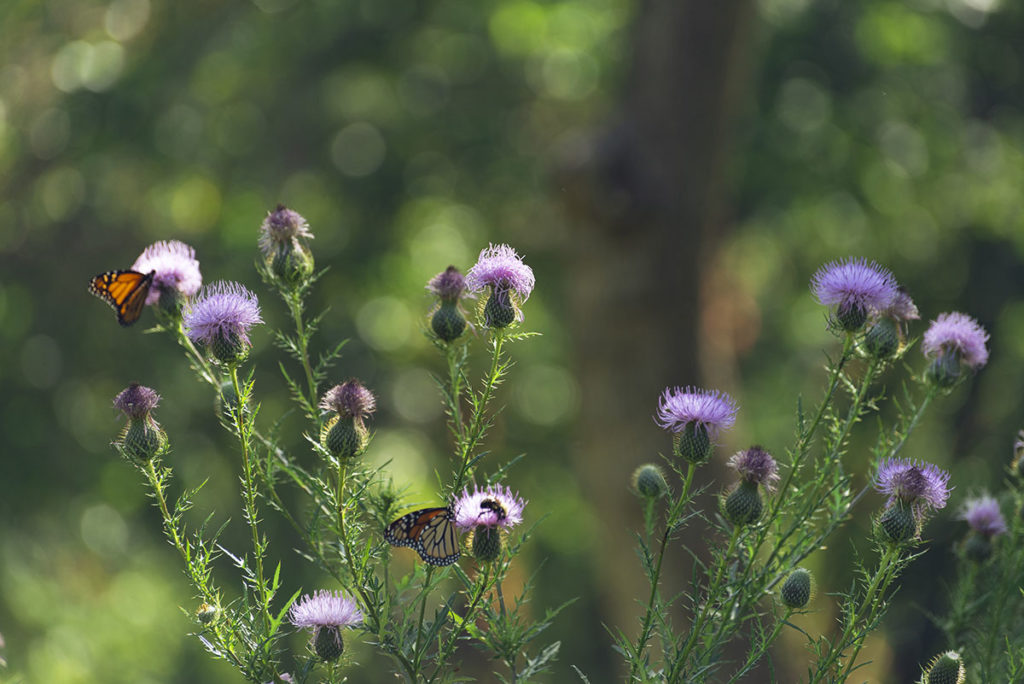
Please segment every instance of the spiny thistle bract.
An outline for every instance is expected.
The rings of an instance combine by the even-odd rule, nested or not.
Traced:
[[[306,221],[300,214],[279,204],[276,209],[268,214],[260,228],[259,246],[264,258],[264,267],[271,280],[281,283],[287,288],[294,287],[305,281],[314,272],[314,259],[304,240],[313,238]]]
[[[779,590],[779,597],[785,606],[795,609],[802,609],[808,604],[812,596],[812,574],[804,568],[796,568],[789,574]]]
[[[847,332],[858,332],[871,316],[887,309],[898,295],[898,286],[891,272],[875,263],[862,258],[855,258],[829,263],[819,269],[813,276],[811,287],[819,302],[824,306],[835,307],[834,320],[836,327]]]
[[[327,662],[333,661],[340,657],[343,651],[342,628],[355,626],[363,622],[363,615],[352,598],[344,592],[320,590],[311,595],[305,595],[291,606],[289,613],[289,620],[294,626],[313,628],[312,647],[318,657]]]
[[[532,270],[510,245],[492,245],[481,251],[477,263],[466,273],[465,284],[470,292],[477,293],[489,288],[490,292],[483,309],[484,325],[493,328],[504,328],[516,320],[523,321],[521,306],[529,297],[535,285],[535,278]]]
[[[631,478],[631,489],[639,496],[651,499],[658,498],[664,495],[668,492],[668,486],[661,468],[654,464],[645,464],[638,467],[634,472]]]
[[[452,342],[461,336],[467,325],[467,321],[459,305],[459,301],[466,293],[465,279],[455,266],[449,266],[446,270],[433,277],[427,284],[427,289],[438,298],[438,305],[431,317],[431,328],[439,339],[447,343]]]
[[[351,458],[361,455],[365,450],[369,440],[369,431],[364,422],[376,410],[376,399],[372,392],[355,379],[349,379],[327,391],[320,400],[319,408],[336,413],[323,426],[321,433],[321,445],[332,455],[339,458]]]
[[[237,364],[245,360],[252,346],[249,333],[252,326],[263,322],[256,295],[236,282],[219,281],[203,288],[195,299],[189,301],[184,313],[183,324],[189,339],[198,347],[207,351],[212,359],[229,366]]]
[[[948,651],[937,656],[925,669],[922,679],[923,684],[964,684],[966,677],[966,672],[963,661],[959,653],[955,651]]]
[[[655,419],[659,426],[672,434],[675,453],[693,464],[704,464],[710,456],[714,440],[721,430],[731,427],[734,423],[738,407],[730,396],[716,390],[705,390],[693,387],[670,387],[665,389],[659,398],[658,409]]]
[[[114,406],[122,412],[127,419],[127,423],[113,445],[128,458],[139,463],[143,463],[162,453],[167,448],[167,436],[156,420],[152,417],[151,412],[159,403],[161,397],[152,389],[134,382],[117,395],[114,400]]]
[[[985,365],[988,359],[987,341],[989,336],[977,321],[964,313],[953,312],[940,314],[932,323],[924,336],[922,350],[926,357],[932,360],[926,371],[925,378],[937,387],[946,388],[952,387],[961,376],[963,369],[974,370]]]

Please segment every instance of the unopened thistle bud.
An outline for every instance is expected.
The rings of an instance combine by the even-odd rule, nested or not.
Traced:
[[[877,528],[880,534],[885,541],[892,544],[902,544],[918,536],[918,521],[910,507],[901,503],[897,503],[884,510],[877,520]]]
[[[467,325],[466,319],[460,308],[459,302],[466,292],[465,279],[456,267],[450,265],[446,270],[438,274],[428,282],[427,290],[438,297],[439,303],[437,308],[431,316],[431,327],[438,338],[445,342],[449,343],[461,336]]]
[[[925,669],[922,679],[924,684],[964,684],[966,677],[966,673],[963,661],[959,653],[955,651],[947,651],[934,659]]]
[[[481,525],[475,528],[473,533],[472,550],[474,558],[480,562],[491,563],[499,558],[502,546],[500,531],[496,528]]]
[[[314,262],[312,254],[306,245],[304,240],[314,238],[303,216],[279,204],[275,211],[269,213],[261,225],[259,242],[259,246],[264,258],[264,265],[270,278],[290,287],[300,284],[312,274],[314,269]]]
[[[644,464],[637,468],[632,475],[632,489],[640,496],[645,498],[654,499],[658,498],[664,495],[668,492],[668,486],[661,468],[653,464]]]
[[[759,519],[763,511],[763,503],[756,484],[744,481],[739,484],[728,496],[723,499],[722,506],[723,513],[730,522],[737,526],[753,524]]]
[[[161,397],[152,389],[134,382],[114,398],[114,405],[129,420],[114,443],[115,447],[126,457],[140,463],[144,463],[163,452],[167,445],[167,436],[151,414]]]
[[[332,455],[339,458],[351,458],[361,455],[369,442],[369,431],[364,422],[376,409],[376,400],[372,392],[355,379],[351,379],[326,391],[320,402],[320,408],[337,413],[324,424],[321,433],[321,444]]]
[[[883,318],[869,328],[864,338],[864,349],[872,356],[879,359],[885,359],[891,357],[900,347],[900,335],[895,321],[889,318]]]
[[[783,604],[790,608],[797,609],[804,608],[808,603],[812,595],[812,577],[809,571],[803,568],[796,568],[789,575],[781,587],[779,595]]]

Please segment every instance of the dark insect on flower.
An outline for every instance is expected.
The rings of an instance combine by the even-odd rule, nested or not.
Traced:
[[[484,499],[480,504],[481,511],[488,510],[495,512],[497,519],[499,522],[507,518],[507,513],[504,507],[497,501],[493,499]]]
[[[387,527],[384,533],[385,540],[391,545],[409,547],[417,551],[423,561],[434,566],[446,566],[455,563],[460,557],[459,541],[453,522],[454,515],[450,507],[432,507],[411,512],[398,518]]]

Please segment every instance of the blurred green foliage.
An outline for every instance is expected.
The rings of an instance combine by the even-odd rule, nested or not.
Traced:
[[[336,377],[359,376],[382,397],[369,459],[387,460],[414,500],[430,500],[446,441],[430,372],[440,367],[420,331],[429,303],[422,286],[450,263],[466,268],[489,240],[512,243],[538,272],[538,289],[527,305],[527,324],[544,336],[526,346],[503,396],[510,406],[493,438],[509,455],[529,454],[511,478],[543,521],[523,572],[539,569],[537,610],[583,596],[552,630],[564,641],[559,672],[576,663],[598,683],[613,663],[597,597],[616,588],[597,586],[596,563],[632,563],[631,553],[602,547],[590,500],[566,465],[580,400],[571,364],[574,343],[560,294],[576,238],[547,179],[558,150],[578,144],[612,120],[629,52],[629,0],[286,0],[153,2],[149,0],[16,0],[0,5],[0,580],[0,625],[11,670],[34,682],[231,682],[191,639],[187,588],[135,474],[108,447],[119,426],[109,402],[131,380],[156,387],[165,398],[158,412],[176,447],[169,460],[187,485],[210,478],[196,509],[238,518],[237,459],[213,420],[211,397],[189,374],[171,339],[118,328],[110,311],[86,294],[87,278],[106,269],[125,268],[155,239],[181,239],[196,247],[206,281],[233,279],[258,288],[253,265],[258,224],[279,200],[301,212],[312,225],[317,264],[331,269],[316,292],[313,309],[329,307],[324,340],[351,338]],[[927,318],[954,307],[978,317],[993,335],[991,362],[974,383],[940,406],[907,452],[951,468],[967,489],[996,487],[1022,413],[1024,213],[1023,8],[1008,0],[759,0],[757,42],[749,46],[750,73],[733,142],[731,228],[710,264],[704,333],[712,348],[709,376],[743,400],[744,412],[729,447],[755,440],[772,448],[786,443],[792,430],[790,396],[817,391],[825,336],[821,311],[807,293],[807,278],[824,260],[864,254],[892,268]],[[257,391],[268,416],[287,406],[268,335],[257,336]],[[910,571],[933,577],[948,564],[942,544],[960,532],[951,524],[932,527],[936,547]],[[290,548],[275,547],[295,583],[311,589],[321,580]],[[383,681],[380,666],[364,648],[351,681]],[[870,652],[883,670],[907,637],[893,637]],[[921,617],[896,615],[891,634],[923,634]],[[260,290],[268,322],[283,323],[284,309]],[[841,552],[821,578],[845,584]],[[241,526],[225,539],[244,547]]]

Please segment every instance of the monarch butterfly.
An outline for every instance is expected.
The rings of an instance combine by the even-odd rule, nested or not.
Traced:
[[[129,326],[138,320],[141,314],[155,274],[155,270],[145,274],[131,270],[115,270],[96,275],[90,282],[88,291],[104,300],[114,308],[120,325]]]
[[[455,563],[460,557],[459,543],[453,522],[453,513],[450,507],[434,507],[414,511],[398,518],[388,526],[384,534],[385,540],[392,545],[410,547],[416,550],[424,562],[434,566],[445,566]]]

